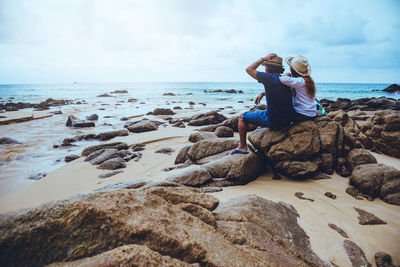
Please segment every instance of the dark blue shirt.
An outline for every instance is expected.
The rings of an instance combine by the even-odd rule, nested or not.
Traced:
[[[257,72],[257,78],[258,82],[263,84],[265,88],[266,96],[267,110],[269,114],[272,129],[273,128],[281,128],[290,125],[294,119],[294,115],[295,113],[292,102],[292,93],[291,88],[285,85],[280,82],[278,74],[273,74],[262,72]]]

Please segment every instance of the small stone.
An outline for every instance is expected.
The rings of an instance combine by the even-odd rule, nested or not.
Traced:
[[[324,195],[329,198],[334,199],[336,199],[336,195],[335,195],[330,192],[326,192]]]
[[[91,121],[98,120],[98,118],[99,118],[97,114],[92,114],[88,116],[87,115],[86,119]]]
[[[101,178],[102,179],[110,177],[123,172],[124,171],[117,170],[119,171],[114,171],[99,175],[98,174],[98,178]]]
[[[388,223],[384,221],[373,214],[358,208],[354,207],[354,209],[358,212],[359,216],[358,215],[359,223],[359,224],[364,225],[373,225],[386,224]]]
[[[334,224],[329,223],[328,226],[339,233],[341,235],[346,238],[348,238],[348,236],[346,232],[342,229]]]
[[[39,173],[35,175],[31,175],[27,178],[30,179],[35,180],[39,180],[46,176],[48,174],[44,173]]]
[[[308,198],[303,197],[304,193],[300,192],[296,192],[295,195],[297,198],[304,200],[308,200],[312,202],[314,202],[314,199]]]
[[[75,155],[69,155],[65,156],[65,162],[70,162],[79,158],[81,156],[77,155],[73,154]]]
[[[175,151],[175,150],[169,147],[164,147],[166,148],[162,148],[155,151],[155,153],[169,154],[167,155],[169,155]]]
[[[330,179],[332,178],[328,175],[324,173],[320,172],[317,173],[310,179],[314,180],[329,179]]]
[[[202,187],[204,188],[200,188],[200,191],[204,193],[210,193],[219,192],[223,190],[221,187]]]

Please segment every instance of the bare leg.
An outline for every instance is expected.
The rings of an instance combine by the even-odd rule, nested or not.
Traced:
[[[247,126],[243,119],[242,115],[240,115],[238,122],[238,128],[240,140],[239,148],[238,146],[237,150],[244,151],[248,151],[246,139],[247,130]]]

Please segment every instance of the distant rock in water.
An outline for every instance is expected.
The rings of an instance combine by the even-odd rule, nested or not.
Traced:
[[[91,121],[81,120],[74,116],[75,115],[70,115],[67,120],[66,125],[67,126],[80,128],[89,127],[95,127],[95,123]]]
[[[128,91],[126,90],[116,90],[110,93],[117,94],[128,93]]]
[[[391,93],[395,92],[399,92],[400,90],[400,86],[396,84],[393,84],[388,87],[382,90],[383,91]]]
[[[97,114],[92,114],[88,116],[87,115],[86,119],[92,121],[98,120],[98,118],[99,118]]]
[[[223,90],[219,89],[217,90],[209,90],[211,91],[204,90],[205,93],[232,93],[230,94],[234,93],[234,94],[238,93],[243,94],[243,91],[242,90],[236,91],[235,89],[227,90]]]
[[[106,93],[102,94],[97,96],[98,97],[112,97],[112,96]]]

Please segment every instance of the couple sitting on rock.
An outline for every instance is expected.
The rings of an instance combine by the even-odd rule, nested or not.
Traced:
[[[285,59],[292,72],[281,75],[284,71],[282,63],[282,58],[273,53],[261,58],[250,65],[246,70],[249,75],[264,85],[265,91],[256,98],[255,104],[258,104],[265,94],[266,98],[266,110],[259,110],[251,112],[246,112],[241,115],[238,122],[238,127],[240,139],[240,146],[230,154],[247,154],[248,150],[246,142],[247,124],[251,124],[264,127],[268,127],[272,129],[281,129],[289,126],[295,123],[308,120],[314,120],[317,114],[317,103],[315,98],[316,90],[314,82],[310,76],[311,72],[311,68],[306,58],[302,56],[290,57]],[[256,69],[262,64],[265,68],[265,72],[260,72]]]

